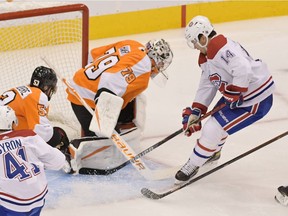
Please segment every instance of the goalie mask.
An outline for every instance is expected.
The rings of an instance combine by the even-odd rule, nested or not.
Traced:
[[[47,95],[48,99],[49,100],[50,100],[53,94],[56,93],[57,89],[57,78],[56,74],[53,69],[48,68],[43,66],[38,66],[34,71],[31,78],[30,85],[31,86],[36,87],[40,89]]]
[[[158,82],[158,85],[162,85],[165,84],[168,79],[168,75],[165,71],[171,63],[173,58],[173,54],[168,43],[163,39],[157,39],[155,40],[151,40],[147,43],[145,47],[146,47],[147,54],[150,58],[154,60],[155,64],[156,67],[159,73],[153,73],[152,72],[151,77],[154,81]],[[162,84],[155,80],[160,80],[162,79],[163,84]]]
[[[18,123],[14,110],[12,109],[8,106],[0,106],[0,130],[12,130],[13,128],[13,124],[15,124],[17,125]]]
[[[190,21],[186,27],[185,32],[185,37],[187,41],[188,46],[194,49],[196,49],[195,48],[194,44],[198,44],[201,47],[206,47],[208,42],[208,37],[209,35],[214,29],[208,18],[204,16],[196,16]],[[200,35],[202,35],[206,37],[207,41],[205,45],[201,45],[199,42]]]

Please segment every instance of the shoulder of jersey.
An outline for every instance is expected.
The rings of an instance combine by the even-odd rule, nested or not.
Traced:
[[[208,44],[207,51],[207,58],[209,59],[213,59],[221,48],[227,44],[227,38],[222,35],[219,35],[215,36],[215,37],[211,39],[210,43]]]
[[[19,130],[15,131],[11,131],[10,133],[5,133],[0,135],[0,140],[5,139],[17,137],[23,137],[34,136],[37,134],[32,130]]]
[[[22,91],[19,89],[24,89],[26,91],[30,91],[36,93],[36,92],[41,93],[42,92],[41,89],[37,88],[38,87],[33,87],[32,85],[32,87],[29,85],[25,85],[21,86],[18,86],[13,88],[17,90],[17,92],[18,92]]]
[[[43,91],[39,88],[31,86],[33,87],[29,86],[26,86],[32,90],[30,91],[37,92],[41,92]]]
[[[202,63],[203,64],[207,62],[207,60],[206,56],[202,53],[199,54],[198,63],[199,67]]]
[[[120,42],[120,43],[132,45],[139,46],[143,46],[143,47],[145,46],[141,43],[135,40],[131,40],[127,39],[129,40],[124,40]]]
[[[130,46],[131,50],[135,51],[139,51],[145,53],[143,54],[147,54],[143,51],[145,51],[145,46],[139,42],[134,40],[123,40],[125,41],[121,41],[118,43],[119,47],[126,46]]]

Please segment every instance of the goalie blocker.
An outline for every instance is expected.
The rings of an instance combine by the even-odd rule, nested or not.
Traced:
[[[97,103],[98,116],[100,117],[100,127],[97,125],[90,126],[90,130],[92,129],[98,131],[97,136],[93,137],[84,137],[80,139],[71,140],[69,148],[72,156],[71,162],[71,166],[75,173],[78,174],[81,168],[87,168],[103,170],[115,168],[127,161],[127,160],[114,144],[112,140],[108,138],[110,133],[112,133],[115,128],[121,136],[133,149],[136,153],[140,152],[140,137],[144,128],[145,120],[145,109],[146,99],[144,95],[140,95],[126,106],[120,113],[120,115],[115,112],[108,114],[108,110],[112,108],[114,103],[113,97],[118,97],[113,95],[112,100],[109,93],[105,94],[102,100],[103,91]],[[119,106],[119,101],[116,101],[116,104]],[[93,116],[94,119],[97,116]]]

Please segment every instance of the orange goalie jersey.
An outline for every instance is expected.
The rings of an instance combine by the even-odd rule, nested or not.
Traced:
[[[98,90],[104,88],[112,92],[116,95],[123,98],[124,101],[122,109],[133,99],[148,87],[152,64],[150,59],[146,53],[144,45],[136,41],[130,40],[126,40],[118,42],[109,45],[96,48],[91,50],[91,54],[93,58],[93,62],[75,73],[71,84],[75,89],[88,104],[91,108],[95,109],[95,96]],[[67,88],[68,100],[73,103],[78,105],[82,105],[74,95]]]
[[[16,116],[18,120],[18,125],[13,129],[16,130],[31,129],[43,138],[46,142],[50,140],[53,135],[53,128],[48,120],[47,115],[49,109],[48,98],[39,88],[27,86],[20,86],[11,89],[3,93],[0,97],[0,105],[7,105],[12,108],[15,112]]]

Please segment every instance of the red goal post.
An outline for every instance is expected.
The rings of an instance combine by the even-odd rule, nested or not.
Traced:
[[[33,5],[27,5],[23,10],[23,5],[19,8],[16,2],[11,4],[11,8],[8,12],[0,13],[0,73],[1,77],[0,84],[0,94],[13,87],[29,84],[33,70],[38,66],[42,65],[46,66],[40,57],[44,56],[52,62],[55,67],[62,73],[62,76],[68,79],[72,77],[75,71],[86,65],[88,56],[88,47],[89,41],[88,37],[89,13],[88,7],[84,4],[54,5],[45,5],[45,1],[37,8]],[[80,125],[73,123],[76,119],[72,111],[70,104],[66,98],[65,86],[59,80],[57,93],[52,97],[49,115],[50,120],[56,125],[60,126],[65,125],[70,125],[75,131],[72,136],[76,133],[80,134]],[[0,11],[6,11],[1,9],[0,4]]]

